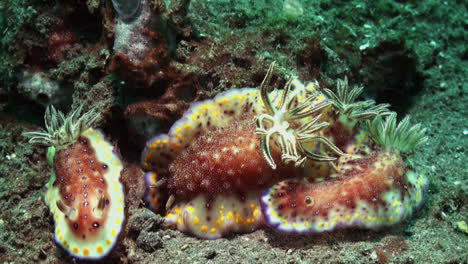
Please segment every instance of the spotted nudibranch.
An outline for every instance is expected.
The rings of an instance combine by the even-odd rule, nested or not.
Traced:
[[[408,116],[396,126],[396,113],[386,113],[385,107],[378,106],[355,111],[356,116],[372,116],[371,112],[376,111],[388,115],[386,119],[382,121],[382,115],[376,113],[373,121],[367,120],[367,128],[357,132],[344,143],[340,144],[347,154],[340,157],[326,180],[319,181],[302,177],[283,181],[264,191],[261,198],[262,211],[269,225],[283,232],[306,233],[316,233],[341,228],[354,227],[372,229],[378,229],[401,222],[411,215],[413,211],[421,205],[423,195],[428,185],[428,180],[424,175],[416,173],[405,164],[400,154],[426,142],[425,129],[420,129],[420,124],[410,127]],[[338,127],[346,127],[346,123],[356,123],[346,118],[340,118],[342,123]],[[343,103],[343,95],[336,99]]]
[[[388,115],[387,105],[375,105],[374,101],[353,102],[362,90],[358,89],[348,89],[347,82],[340,82],[337,93],[320,89],[317,82],[302,83],[296,79],[290,79],[282,90],[267,91],[274,65],[273,63],[259,89],[249,88],[233,89],[218,95],[213,99],[196,103],[173,125],[168,133],[157,136],[148,141],[142,154],[142,166],[147,172],[145,177],[147,184],[146,202],[152,210],[165,214],[165,222],[169,226],[202,238],[213,239],[235,232],[251,232],[266,223],[283,231],[302,231],[314,224],[313,230],[320,231],[329,230],[336,216],[342,216],[346,221],[338,219],[336,225],[345,224],[359,226],[356,215],[374,218],[381,217],[376,223],[383,220],[380,212],[391,210],[383,207],[387,202],[400,203],[398,209],[405,212],[399,215],[384,215],[387,222],[396,223],[408,215],[412,208],[418,205],[426,182],[423,177],[417,177],[406,168],[396,150],[378,149],[374,143],[405,143],[403,135],[389,136],[373,142],[371,137],[383,132],[376,128],[383,123],[375,117]],[[374,119],[369,133],[358,128],[358,121]],[[355,203],[348,209],[335,206],[346,192],[353,192],[343,203]],[[421,142],[421,134],[416,133],[406,124],[398,131],[411,132],[413,141]],[[367,204],[366,198],[379,203],[373,207]],[[308,205],[299,212],[293,209],[303,205]],[[309,208],[318,208],[320,217],[315,217],[316,211]],[[315,183],[319,178],[323,181],[323,185]],[[366,186],[371,188],[370,194],[365,191]],[[320,224],[327,228],[314,228]],[[321,199],[325,193],[329,199]],[[360,184],[368,179],[367,185]],[[378,212],[371,215],[365,212]]]
[[[288,91],[283,90],[265,91],[272,73],[270,69],[262,85],[263,89],[250,88],[234,89],[218,95],[213,99],[196,103],[173,125],[168,134],[162,134],[148,141],[142,155],[142,166],[146,170],[147,192],[146,201],[150,208],[158,212],[166,212],[165,221],[167,225],[203,238],[212,239],[234,232],[251,232],[263,224],[263,217],[260,210],[260,194],[266,188],[283,179],[295,176],[301,170],[281,160],[287,160],[294,164],[299,161],[297,149],[288,142],[284,142],[274,133],[268,133],[269,124],[268,117],[259,120],[258,116],[266,113],[262,100],[266,96],[276,108],[281,109],[290,114],[291,125],[296,128],[302,128],[304,132],[320,133],[327,124],[320,121],[326,117],[326,108],[330,106],[323,95],[317,91],[317,82],[312,82],[305,85],[297,80],[290,80],[286,86]],[[279,155],[283,148],[290,150],[289,155]],[[314,145],[320,149],[328,147],[331,143],[327,141],[322,147]],[[262,123],[261,129],[254,124]]]
[[[29,132],[24,135],[30,137],[30,142],[49,145],[47,156],[49,164],[53,167],[51,178],[46,186],[45,200],[54,218],[55,224],[55,232],[54,241],[73,256],[82,259],[99,259],[109,254],[115,245],[124,220],[124,196],[123,187],[119,180],[123,166],[112,145],[106,141],[102,133],[98,130],[89,128],[99,115],[93,110],[80,116],[82,106],[67,118],[51,106],[47,109],[45,118],[47,131],[41,132]]]
[[[283,181],[266,190],[261,198],[263,211],[268,223],[281,231],[289,232],[308,233],[319,232],[348,227],[358,227],[372,229],[377,229],[400,222],[411,214],[413,210],[421,204],[423,193],[427,186],[427,178],[408,169],[399,155],[393,151],[376,151],[364,156],[351,156],[338,162],[338,168],[348,168],[332,176],[330,180],[321,182],[309,182],[303,178]]]

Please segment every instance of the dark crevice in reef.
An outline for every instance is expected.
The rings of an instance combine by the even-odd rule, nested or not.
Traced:
[[[414,98],[420,92],[423,85],[424,79],[422,74],[418,67],[416,56],[413,51],[406,48],[403,42],[383,41],[377,47],[369,49],[363,52],[360,69],[360,73],[365,90],[366,96],[374,99],[379,103],[388,103],[392,105],[392,110],[402,114],[406,113],[413,103]]]
[[[33,101],[22,96],[16,91],[7,91],[7,102],[6,106],[3,110],[2,114],[6,114],[6,115],[16,119],[22,121],[41,126],[43,125],[43,118],[45,110],[43,107]]]

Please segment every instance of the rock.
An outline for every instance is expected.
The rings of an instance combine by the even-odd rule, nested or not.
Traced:
[[[146,208],[142,208],[137,210],[130,215],[132,215],[129,220],[130,227],[130,231],[138,233],[145,231],[146,232],[153,232],[158,230],[162,224],[164,220],[162,217],[152,212]]]
[[[147,252],[153,252],[160,248],[162,248],[163,244],[162,240],[158,233],[154,232],[150,232],[143,230],[138,237],[136,241],[137,245],[137,246],[141,248]]]

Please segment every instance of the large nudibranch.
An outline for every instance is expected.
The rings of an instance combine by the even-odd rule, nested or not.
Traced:
[[[99,259],[107,255],[115,245],[124,220],[124,196],[123,187],[119,180],[120,174],[123,168],[122,163],[114,151],[114,147],[105,140],[101,132],[88,127],[100,116],[93,111],[87,113],[80,117],[81,107],[67,118],[51,106],[46,111],[46,122],[47,132],[29,132],[24,135],[31,137],[30,142],[49,145],[48,154],[48,161],[53,168],[51,177],[47,185],[45,200],[54,217],[55,223],[55,241],[73,256],[84,259]]]
[[[400,122],[397,127],[395,113],[387,112],[386,105],[373,106],[373,103],[365,103],[366,107],[362,108],[359,104],[351,105],[353,100],[342,100],[350,94],[361,91],[345,90],[348,83],[340,83],[338,91],[339,96],[327,90],[334,100],[334,105],[342,116],[336,121],[340,123],[338,127],[353,127],[358,119],[367,119],[367,128],[355,133],[341,144],[347,155],[341,156],[328,178],[324,181],[317,181],[303,177],[280,182],[264,192],[261,197],[262,209],[268,224],[283,232],[311,233],[332,230],[337,228],[356,227],[372,229],[377,229],[398,223],[410,216],[415,209],[420,206],[423,194],[428,185],[428,181],[426,177],[411,170],[404,162],[399,153],[410,150],[426,141],[425,129],[421,129],[419,124],[411,127],[408,116]],[[383,122],[382,115],[388,116]],[[349,131],[354,129],[343,129]]]
[[[338,164],[338,168],[348,168],[334,176],[330,180],[316,183],[310,183],[303,179],[286,180],[277,184],[265,192],[262,197],[262,208],[269,224],[282,231],[291,232],[320,232],[334,229],[340,227],[360,227],[372,229],[376,229],[399,222],[411,214],[413,210],[421,203],[423,192],[427,185],[427,180],[423,175],[419,175],[408,169],[399,155],[393,151],[376,151],[363,157],[359,156],[342,158]]]
[[[396,127],[395,115],[387,109],[388,105],[376,105],[373,101],[355,102],[363,88],[349,88],[346,80],[338,82],[338,88],[336,93],[326,89],[321,91],[316,81],[305,84],[291,78],[282,90],[267,91],[274,67],[272,63],[259,89],[248,88],[234,89],[218,95],[213,99],[194,104],[173,126],[168,133],[157,136],[148,141],[142,155],[142,165],[146,172],[147,190],[146,201],[149,207],[157,212],[164,213],[167,225],[202,238],[214,239],[233,232],[252,232],[265,222],[281,231],[318,232],[332,229],[339,226],[355,226],[367,228],[375,228],[399,222],[411,213],[420,203],[427,180],[411,171],[398,154],[425,141],[424,131],[417,131],[419,126],[410,127],[407,118]],[[368,122],[368,129],[361,129],[357,123],[363,120]],[[382,116],[390,116],[383,122]]]
[[[325,147],[334,147],[333,143],[318,135],[328,123],[320,121],[327,115],[319,112],[330,106],[325,97],[317,91],[317,82],[312,82],[305,86],[297,80],[288,81],[287,90],[275,90],[269,93],[266,91],[273,67],[271,67],[262,85],[263,89],[246,88],[236,89],[217,95],[214,99],[201,102],[194,105],[184,114],[183,118],[176,122],[167,134],[160,135],[148,141],[142,156],[142,163],[147,172],[147,202],[150,208],[160,212],[166,210],[165,220],[168,225],[203,238],[214,239],[232,232],[251,232],[263,224],[263,217],[260,210],[260,195],[263,190],[283,179],[295,176],[300,170],[287,164],[275,165],[280,162],[302,163],[302,157],[293,138],[289,137],[293,130],[278,132],[281,126],[288,125],[304,133],[317,133],[316,139],[324,143]],[[269,110],[289,115],[278,124],[271,124],[272,119],[266,116],[271,111],[266,111],[262,101],[267,99],[274,108]],[[314,150],[309,150],[307,154],[314,155]],[[288,150],[287,156],[279,153]],[[262,126],[256,128],[255,121]],[[308,144],[304,138],[304,147]]]

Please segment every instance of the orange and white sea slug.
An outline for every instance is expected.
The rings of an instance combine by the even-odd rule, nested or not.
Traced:
[[[397,127],[396,116],[387,109],[387,104],[376,105],[374,101],[355,101],[362,91],[361,87],[350,88],[346,80],[339,81],[336,93],[326,89],[321,92],[316,81],[305,85],[293,79],[287,82],[284,90],[275,90],[269,93],[267,88],[274,65],[273,63],[259,89],[234,89],[192,106],[167,134],[160,135],[148,141],[142,156],[142,165],[147,171],[147,202],[150,208],[159,212],[166,210],[165,220],[168,225],[203,238],[214,239],[233,232],[249,232],[259,227],[265,219],[270,226],[286,232],[318,232],[331,230],[337,227],[353,227],[376,228],[397,223],[407,217],[421,202],[423,192],[427,185],[427,178],[415,173],[406,166],[399,153],[415,147],[427,139],[419,125],[410,127],[407,117]],[[368,129],[358,126],[359,121],[368,121]],[[382,116],[390,116],[383,122]]]
[[[364,157],[356,157],[340,162],[338,166],[350,167],[350,169],[334,175],[328,181],[314,182],[309,182],[303,178],[299,178],[283,181],[266,190],[262,197],[262,209],[269,225],[285,232],[312,233],[350,227],[359,227],[371,229],[377,229],[400,222],[409,216],[421,204],[424,191],[427,186],[427,178],[408,169],[399,155],[392,151],[376,151]]]
[[[73,256],[83,259],[99,259],[107,255],[115,245],[124,220],[124,196],[123,187],[119,180],[123,166],[112,145],[105,140],[103,134],[98,130],[89,128],[100,116],[94,110],[81,115],[81,106],[69,116],[66,117],[52,106],[46,109],[45,121],[47,130],[42,132],[28,132],[23,135],[30,137],[30,142],[48,145],[48,162],[53,168],[51,177],[47,185],[45,200],[54,218],[55,224],[55,241]]]
[[[372,122],[368,121],[368,127],[349,140],[345,148],[347,155],[340,157],[334,170],[326,180],[316,181],[302,177],[283,181],[266,190],[261,196],[262,210],[269,225],[283,232],[306,233],[315,233],[342,228],[357,227],[371,229],[378,229],[399,223],[410,216],[414,210],[420,206],[423,200],[423,195],[428,185],[428,180],[424,175],[415,173],[403,160],[399,153],[410,150],[426,141],[424,134],[425,130],[420,128],[419,124],[411,127],[407,117],[397,126],[396,121],[396,114],[392,113],[383,121],[381,116],[377,116]]]
[[[297,176],[306,158],[333,160],[324,150],[319,154],[306,146],[311,143],[314,148],[331,150],[337,154],[342,154],[331,141],[319,135],[328,124],[324,120],[331,105],[317,89],[319,85],[315,82],[304,85],[297,80],[292,79],[286,84],[285,89],[267,92],[274,65],[273,63],[259,89],[250,88],[234,89],[218,95],[213,99],[200,102],[194,105],[173,125],[168,134],[162,134],[148,141],[142,155],[142,166],[146,170],[147,192],[146,201],[150,208],[158,212],[165,212],[165,220],[167,225],[203,238],[212,239],[221,237],[234,232],[251,232],[263,224],[263,218],[260,208],[260,194],[266,188],[283,179]],[[313,144],[308,141],[316,140]]]

